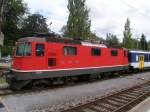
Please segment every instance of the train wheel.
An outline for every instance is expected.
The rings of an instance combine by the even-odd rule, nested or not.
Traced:
[[[35,89],[40,89],[48,87],[50,84],[51,83],[47,80],[41,79],[43,80],[36,80],[32,82],[32,88]]]

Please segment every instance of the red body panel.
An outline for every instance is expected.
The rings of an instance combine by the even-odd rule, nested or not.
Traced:
[[[99,56],[92,56],[91,53],[91,48],[95,48],[96,47],[87,46],[83,46],[79,44],[74,44],[76,45],[70,44],[51,42],[43,42],[45,45],[45,56],[37,57],[35,54],[35,44],[37,44],[37,42],[31,42],[32,44],[32,54],[31,56],[27,56],[21,57],[15,56],[14,55],[12,68],[18,70],[22,70],[26,71],[31,70],[43,70],[62,69],[66,69],[77,68],[96,67],[114,66],[123,65],[121,66],[128,65],[128,56],[124,56],[124,50],[122,49],[117,49],[118,51],[118,56],[111,56],[111,50],[114,48],[101,48],[101,55]],[[66,46],[73,46],[77,47],[77,56],[65,56],[63,52],[63,47]],[[56,60],[56,66],[48,66],[48,58],[55,58]],[[126,52],[128,52],[127,49]]]

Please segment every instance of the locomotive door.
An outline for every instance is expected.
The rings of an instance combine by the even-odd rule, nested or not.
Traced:
[[[139,69],[143,70],[144,68],[144,55],[139,55]]]
[[[35,68],[40,70],[45,68],[45,55],[46,57],[45,48],[46,50],[45,46],[46,47],[44,43],[36,43],[35,46],[35,59],[34,57],[35,65],[34,66]]]

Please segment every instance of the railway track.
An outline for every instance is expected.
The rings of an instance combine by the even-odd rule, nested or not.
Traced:
[[[150,96],[150,82],[148,82],[137,86],[122,90],[118,92],[113,93],[102,97],[103,98],[96,99],[92,101],[85,104],[81,104],[77,106],[66,110],[62,110],[61,112],[126,112],[138,104],[145,99]]]

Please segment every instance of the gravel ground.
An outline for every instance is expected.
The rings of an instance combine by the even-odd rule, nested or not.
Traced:
[[[5,108],[0,108],[0,112],[7,112]]]
[[[77,105],[80,103],[83,103],[94,99],[107,94],[114,91],[129,87],[145,82],[145,80],[150,80],[150,72],[148,72],[146,73],[136,74],[136,75],[124,77],[102,81],[85,84],[62,88],[51,90],[44,91],[37,93],[27,93],[23,95],[10,95],[2,98],[2,100],[1,100],[6,107],[9,112],[56,112],[60,110],[65,107],[66,108]]]

